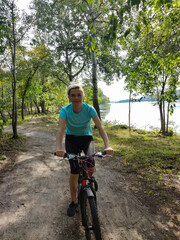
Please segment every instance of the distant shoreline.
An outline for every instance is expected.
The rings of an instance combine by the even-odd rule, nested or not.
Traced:
[[[130,102],[155,102],[158,100],[152,99],[145,99],[147,98],[140,100],[142,99],[134,99]],[[113,101],[109,101],[109,103],[129,103],[129,99],[124,99],[126,100]],[[174,103],[179,103],[180,101],[180,97],[179,99]]]

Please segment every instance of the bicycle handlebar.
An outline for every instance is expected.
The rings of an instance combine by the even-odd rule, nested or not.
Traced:
[[[69,160],[77,157],[79,159],[89,158],[96,157],[104,157],[102,156],[106,155],[106,151],[102,151],[104,152],[97,152],[91,155],[87,155],[79,156],[75,154],[67,153],[65,153],[64,158],[67,158]],[[53,154],[56,155],[56,152]]]

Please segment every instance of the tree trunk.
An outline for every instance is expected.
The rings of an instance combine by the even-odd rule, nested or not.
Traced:
[[[12,51],[11,55],[12,57],[12,69],[13,81],[12,83],[13,99],[12,118],[12,124],[13,134],[13,138],[16,139],[18,138],[17,129],[17,109],[16,92],[16,43],[15,26],[15,17],[14,10],[15,6],[13,2],[12,5],[12,11],[11,15],[12,19],[12,24],[13,30],[12,28],[13,39],[11,43],[10,42],[10,47]]]
[[[45,101],[43,100],[40,101],[41,111],[42,113],[46,114]]]
[[[12,122],[13,134],[13,138],[16,139],[18,138],[17,129],[17,109],[16,94],[16,74],[14,71],[13,78],[14,78],[12,86],[13,92],[13,101],[12,116]]]
[[[6,119],[3,111],[0,109],[0,113],[4,124],[5,122],[6,124]],[[1,90],[1,94],[2,102],[4,101],[4,89],[2,84]]]
[[[42,113],[46,114],[45,100],[43,98],[44,94],[46,91],[46,89],[44,85],[45,84],[44,75],[42,75],[41,78],[41,83],[43,87],[42,88],[42,96],[40,101],[41,111]]]
[[[22,97],[22,101],[21,110],[21,115],[23,121],[24,119],[24,97]]]
[[[165,122],[165,96],[164,98],[165,91],[165,87],[167,79],[167,75],[166,77],[164,74],[163,72],[163,80],[164,80],[162,84],[162,86],[159,102],[160,117],[161,121],[161,132],[164,136],[166,131],[165,127],[166,129]]]
[[[100,111],[98,100],[98,87],[97,80],[96,67],[96,63],[95,52],[92,52],[91,56],[92,58],[92,75],[93,91],[93,105],[96,110],[99,117],[101,120]]]
[[[33,110],[32,101],[30,103],[31,115],[33,114]]]
[[[40,112],[40,110],[38,105],[36,101],[34,100],[35,105],[37,109],[38,115]]]
[[[161,128],[160,132],[164,135],[165,135],[165,121],[163,111],[163,103],[164,102],[160,101],[159,106],[160,116],[161,124]]]
[[[4,114],[2,110],[0,108],[0,112],[4,125],[7,121]]]
[[[97,73],[96,68],[97,70],[96,56],[94,51],[93,50],[91,54],[92,64],[92,75],[93,91],[93,105],[96,110],[99,117],[101,120],[100,111],[98,100],[98,88]],[[91,19],[93,24],[95,24],[94,15],[93,8],[94,10],[94,5],[92,2],[91,7]],[[95,38],[95,32],[92,37]]]
[[[168,132],[169,128],[168,130],[169,126],[169,111],[170,103],[168,103],[167,110],[167,117],[166,126],[166,130],[167,134]]]
[[[129,120],[128,118],[129,122],[129,134],[131,131],[131,95],[132,91],[130,89],[129,100],[129,116],[128,114]]]

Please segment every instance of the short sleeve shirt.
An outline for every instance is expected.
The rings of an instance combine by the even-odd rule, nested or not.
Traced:
[[[66,119],[66,134],[69,135],[75,135],[82,136],[87,135],[92,136],[91,119],[92,119],[97,116],[97,113],[95,109],[91,106],[85,103],[82,103],[82,109],[79,113],[75,113],[73,110],[72,103],[62,108],[60,112],[60,116],[59,117]]]

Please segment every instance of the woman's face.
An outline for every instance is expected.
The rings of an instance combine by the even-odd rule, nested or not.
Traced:
[[[82,103],[84,99],[84,94],[82,90],[80,89],[72,89],[70,92],[69,96],[68,96],[71,103],[72,101],[72,104],[82,104]]]

